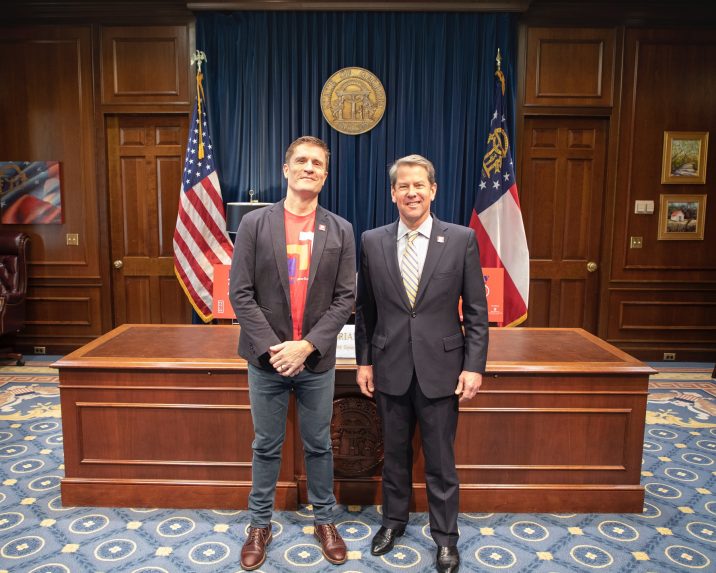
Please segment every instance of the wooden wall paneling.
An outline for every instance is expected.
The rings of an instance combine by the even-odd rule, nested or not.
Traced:
[[[0,64],[3,69],[3,88],[0,92],[0,113],[4,119],[0,147],[0,155],[7,161],[58,160],[60,164],[63,220],[61,224],[23,225],[16,227],[30,233],[29,287],[28,326],[18,339],[25,350],[34,346],[68,350],[84,344],[102,331],[109,303],[102,295],[101,251],[98,246],[101,231],[96,176],[97,160],[93,112],[92,69],[92,34],[89,26],[36,26],[4,28],[0,44]],[[68,295],[70,300],[83,299],[90,306],[71,304],[79,313],[77,317],[57,312]],[[67,246],[67,237],[70,233],[79,235],[78,246]],[[84,311],[91,309],[89,317]]]
[[[107,121],[108,162],[111,233],[111,257],[114,265],[113,270],[114,324],[133,323],[190,323],[190,307],[174,274],[173,265],[173,233],[175,228],[181,183],[180,179],[188,121],[185,115],[168,116],[110,116]]]
[[[595,106],[611,106],[613,101],[615,61],[615,30],[611,28],[549,28],[529,27],[526,34],[527,52],[524,100],[524,106],[572,106],[576,107]]]
[[[185,26],[176,26],[116,27],[106,26],[101,29],[101,66],[102,104],[188,104],[190,95],[189,82],[189,28]]]
[[[530,308],[536,310],[528,315],[528,326],[581,327],[593,332],[597,330],[599,275],[598,271],[601,242],[607,130],[607,121],[599,119],[542,117],[525,119],[522,137],[522,176],[521,199],[531,260],[531,283]]]
[[[617,211],[622,211],[623,207],[619,202],[620,192],[618,185],[618,174],[621,132],[623,128],[622,118],[623,98],[624,91],[623,87],[624,77],[623,73],[624,47],[626,30],[625,26],[618,26],[616,36],[616,56],[617,68],[615,72],[614,103],[609,121],[608,149],[606,159],[604,216],[603,227],[603,238],[601,252],[601,269],[600,273],[598,334],[602,339],[606,339],[609,321],[609,290],[613,260],[616,255],[614,249],[615,218]]]
[[[711,95],[716,89],[716,40],[713,33],[631,30],[627,34],[625,66],[625,109],[620,151],[619,187],[622,193],[618,200],[624,208],[615,215],[618,225],[615,238],[615,250],[620,254],[613,262],[612,275],[615,280],[686,280],[690,282],[716,281],[716,258],[709,253],[716,234],[716,228],[708,223],[716,218],[716,201],[707,201],[705,236],[703,241],[657,241],[659,194],[709,194],[716,178],[713,167],[716,157],[713,146],[709,151],[706,185],[661,185],[661,167],[664,131],[703,131],[716,132],[716,110]],[[655,200],[654,215],[634,215],[634,200]],[[643,236],[643,249],[629,249],[630,236]]]
[[[716,88],[716,40],[712,30],[646,29],[628,29],[625,36],[624,58],[623,105],[617,162],[613,225],[613,241],[605,335],[622,348],[634,349],[641,358],[662,359],[664,353],[679,347],[682,360],[713,360],[716,344],[711,330],[702,323],[705,318],[713,316],[710,304],[716,291],[716,262],[712,246],[716,232],[712,223],[716,218],[716,201],[712,194],[716,156],[712,148],[708,151],[706,185],[661,185],[661,166],[664,131],[701,131],[716,132],[716,111],[711,94]],[[704,241],[661,241],[657,239],[659,220],[659,199],[661,194],[706,194],[707,198]],[[655,204],[654,215],[638,215],[634,213],[635,200],[652,200]],[[641,237],[643,246],[639,249],[630,248],[630,237]]]
[[[34,281],[29,288],[26,321],[23,337],[25,346],[45,346],[48,354],[65,354],[90,341],[103,333],[100,317],[103,303],[103,286],[99,284],[87,284]]]
[[[182,23],[193,16],[187,8],[185,0],[19,0],[5,0],[3,7],[3,16],[10,22],[33,24],[38,23],[50,23],[56,25],[73,25],[79,23],[106,23],[114,25],[123,24],[145,25],[155,22],[167,24]]]
[[[91,37],[89,28],[37,28],[6,30],[0,40],[0,63],[4,71],[4,85],[13,88],[0,90],[0,111],[3,116],[3,136],[0,140],[0,155],[6,160],[30,161],[37,160],[60,160],[63,223],[59,225],[29,225],[20,227],[31,235],[30,277],[99,278],[98,255],[94,248],[98,237],[94,166],[95,160],[91,82]],[[79,233],[79,246],[66,246],[66,233]]]
[[[612,288],[609,293],[609,305],[614,316],[610,322],[607,338],[628,352],[633,352],[650,360],[662,360],[664,351],[676,353],[676,360],[698,360],[713,361],[714,351],[716,347],[716,291],[712,289],[693,289],[687,284],[678,285],[619,287]]]

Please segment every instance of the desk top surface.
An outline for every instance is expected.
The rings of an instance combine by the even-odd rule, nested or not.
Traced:
[[[106,369],[237,370],[246,369],[246,361],[237,355],[240,327],[231,325],[153,325],[125,324],[109,332],[54,363],[56,368]],[[514,372],[575,373],[616,373],[649,374],[655,372],[651,368],[606,342],[581,329],[543,328],[491,328],[487,369],[488,373]],[[355,361],[348,359],[338,359],[338,369],[355,369]]]

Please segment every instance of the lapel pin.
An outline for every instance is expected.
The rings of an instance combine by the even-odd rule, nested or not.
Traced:
[[[439,235],[438,237],[437,235],[436,241],[439,243],[444,243],[445,241],[445,240],[444,236]]]
[[[319,224],[319,228],[318,226],[319,231],[326,231],[326,226],[323,224]]]

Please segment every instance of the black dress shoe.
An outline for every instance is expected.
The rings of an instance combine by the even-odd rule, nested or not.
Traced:
[[[394,546],[396,538],[400,537],[405,533],[405,528],[397,529],[388,528],[381,526],[379,530],[373,538],[371,545],[371,554],[375,556],[383,555],[391,551]]]
[[[459,552],[456,546],[438,546],[436,562],[436,570],[440,573],[458,573],[460,562]]]

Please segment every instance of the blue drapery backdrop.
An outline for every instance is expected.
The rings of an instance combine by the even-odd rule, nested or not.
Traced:
[[[435,164],[438,193],[432,209],[443,220],[468,225],[474,202],[489,128],[496,53],[500,47],[507,84],[507,117],[514,127],[516,21],[512,14],[464,13],[278,12],[240,12],[232,13],[200,13],[197,17],[197,49],[206,52],[205,87],[216,162],[225,201],[249,201],[248,189],[255,189],[260,201],[275,202],[286,192],[282,170],[285,148],[300,135],[313,135],[325,140],[331,151],[329,175],[319,203],[353,223],[357,242],[362,231],[391,222],[398,216],[391,201],[387,168],[395,159],[415,152],[425,156]],[[387,106],[381,122],[368,133],[348,136],[336,131],[325,121],[320,108],[320,94],[327,79],[340,68],[356,66],[369,70],[379,78],[386,90]]]

